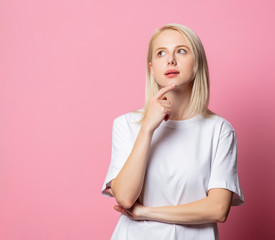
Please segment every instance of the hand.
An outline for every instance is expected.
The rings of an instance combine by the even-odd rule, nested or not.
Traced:
[[[133,220],[145,220],[144,215],[146,208],[144,206],[137,202],[135,202],[135,204],[129,209],[125,209],[119,205],[115,205],[114,208],[115,210],[124,214]],[[113,197],[114,196],[112,191],[110,187],[107,187],[106,190],[106,192],[110,193]]]
[[[144,121],[143,126],[146,126],[146,128],[154,131],[160,124],[161,123],[163,119],[168,120],[170,113],[171,115],[172,110],[172,106],[171,104],[164,95],[169,91],[175,88],[177,86],[172,84],[159,90],[159,91],[150,101],[148,109],[147,115]]]
[[[115,205],[114,208],[116,211],[120,212],[128,217],[132,220],[138,220],[136,221],[143,220],[147,220],[146,216],[146,212],[147,208],[138,202],[135,202],[133,206],[131,208],[127,209],[124,208],[119,205]]]

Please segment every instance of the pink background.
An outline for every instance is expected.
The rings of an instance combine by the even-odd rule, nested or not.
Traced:
[[[219,224],[220,235],[222,240],[237,239],[271,239],[274,235],[274,160],[274,120],[275,60],[274,1],[219,1],[162,1],[158,0],[138,2],[124,0],[106,1],[70,0],[41,1],[29,0],[7,0],[0,2],[0,115],[0,240],[73,240],[110,239],[120,214],[112,209],[115,199],[104,197],[100,192],[109,165],[111,154],[111,132],[113,119],[117,116],[143,106],[144,101],[145,73],[147,45],[154,30],[166,23],[180,23],[191,27],[200,37],[204,45],[209,63],[211,82],[211,93],[210,108],[230,121],[237,133],[238,143],[238,169],[240,181],[246,203],[241,207],[232,207],[227,223]]]

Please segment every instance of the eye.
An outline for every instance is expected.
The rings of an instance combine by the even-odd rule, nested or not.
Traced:
[[[163,56],[159,54],[162,52],[165,52],[162,50],[157,53],[158,56]]]
[[[180,50],[179,48],[179,53],[182,49],[184,51],[181,53],[186,53],[186,50],[185,50],[181,48]]]

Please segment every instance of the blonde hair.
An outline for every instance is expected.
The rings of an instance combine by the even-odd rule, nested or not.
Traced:
[[[213,112],[208,109],[209,99],[209,73],[207,60],[203,45],[202,45],[201,41],[194,31],[188,27],[180,24],[173,23],[167,24],[155,30],[149,42],[148,50],[147,55],[146,78],[145,95],[145,104],[143,108],[139,110],[132,111],[132,112],[141,113],[142,117],[137,123],[142,124],[147,114],[150,101],[152,97],[156,95],[159,90],[156,82],[155,82],[148,63],[152,61],[153,41],[158,37],[161,32],[168,29],[175,30],[182,34],[186,39],[188,43],[195,61],[194,67],[193,72],[194,70],[195,75],[192,86],[192,90],[189,104],[186,113],[185,117],[190,117],[197,114],[200,114],[204,117],[208,117],[214,114]]]

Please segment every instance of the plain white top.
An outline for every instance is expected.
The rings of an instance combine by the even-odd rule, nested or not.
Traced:
[[[209,189],[214,188],[224,188],[233,192],[232,206],[240,205],[244,203],[244,197],[241,190],[237,170],[237,143],[235,131],[230,123],[220,116],[215,115],[210,118],[203,118],[200,114],[194,117],[186,120],[174,120],[162,121],[160,125],[155,131],[153,135],[148,155],[148,160],[143,189],[139,198],[140,202],[145,206],[153,207],[184,204],[205,198]],[[181,240],[185,239],[208,240],[219,240],[217,223],[197,224],[187,224],[183,225],[166,223],[146,220],[142,221],[135,221],[130,219],[122,213],[112,236],[111,240]],[[110,186],[110,181],[115,178],[126,161],[131,152],[140,128],[140,125],[133,123],[141,118],[141,114],[132,112],[129,112],[116,117],[113,122],[112,135],[112,153],[109,168],[101,191],[104,196],[112,197],[106,190],[106,186]]]

